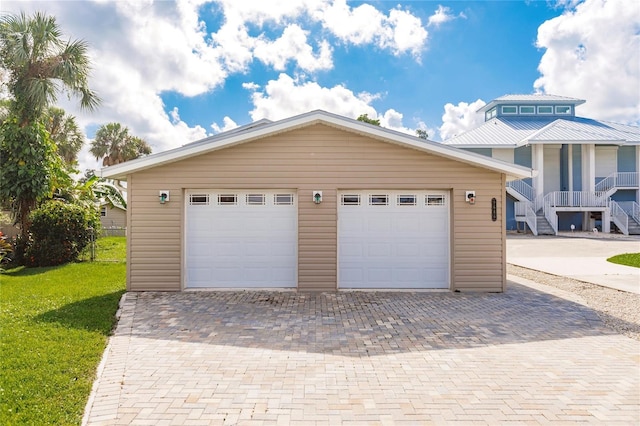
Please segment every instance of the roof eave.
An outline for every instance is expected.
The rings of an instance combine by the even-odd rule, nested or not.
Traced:
[[[322,111],[314,111],[262,126],[239,134],[232,134],[215,141],[211,144],[188,145],[168,151],[109,167],[101,170],[101,176],[107,178],[126,180],[127,175],[133,173],[210,152],[270,136],[287,131],[320,123],[330,125],[344,130],[351,131],[381,140],[474,165],[482,167],[519,178],[531,177],[531,170],[499,161],[485,156],[462,150],[456,147],[422,139],[388,129],[360,122]]]

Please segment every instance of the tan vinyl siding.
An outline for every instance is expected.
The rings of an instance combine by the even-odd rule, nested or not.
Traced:
[[[337,192],[346,189],[430,189],[451,191],[451,289],[502,291],[504,284],[504,176],[499,173],[323,125],[319,124],[138,172],[129,176],[129,285],[132,290],[178,290],[182,289],[184,190],[191,189],[290,189],[297,191],[298,221],[298,290],[335,290],[337,273]],[[472,206],[464,201],[466,190],[476,190],[477,203]],[[491,197],[498,200],[498,221],[491,222]],[[170,202],[160,205],[158,198],[158,190],[170,190]],[[323,190],[323,202],[317,205],[312,202],[312,190]]]
[[[126,210],[115,207],[103,206],[106,207],[106,216],[100,216],[101,226],[104,228],[126,228],[127,224],[126,216]]]

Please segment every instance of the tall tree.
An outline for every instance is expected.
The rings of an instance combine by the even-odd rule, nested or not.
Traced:
[[[76,164],[77,160],[77,156],[85,141],[84,133],[80,129],[76,121],[74,116],[66,114],[63,109],[55,107],[49,107],[46,112],[44,123],[46,128],[50,135],[50,137],[57,147],[58,154],[64,161],[67,166],[72,166]]]
[[[9,73],[8,89],[14,100],[11,110],[18,116],[20,126],[26,125],[40,117],[46,108],[56,102],[58,93],[61,89],[71,95],[79,97],[81,107],[91,110],[95,109],[100,101],[98,97],[88,86],[88,79],[90,68],[87,43],[83,40],[65,40],[55,18],[38,12],[29,18],[23,11],[20,15],[3,15],[0,19],[0,44],[1,64]]]
[[[9,114],[2,122],[0,136],[0,202],[11,207],[16,222],[20,224],[23,237],[27,237],[29,225],[29,214],[38,202],[50,196],[58,183],[62,181],[68,182],[55,148],[43,123],[43,112],[56,101],[59,91],[79,97],[81,108],[93,109],[99,104],[99,97],[87,87],[90,68],[87,43],[81,40],[65,40],[55,18],[37,12],[31,18],[22,13],[18,15],[0,15],[0,66],[8,76],[7,88],[10,95]]]
[[[109,166],[117,164],[143,156],[151,153],[151,147],[143,139],[129,134],[129,129],[119,123],[109,123],[102,126],[97,130],[95,138],[91,143],[90,151],[98,160],[102,159],[103,166]]]

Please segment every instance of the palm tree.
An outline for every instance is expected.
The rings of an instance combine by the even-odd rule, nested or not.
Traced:
[[[56,145],[58,150],[58,154],[68,166],[74,165],[77,160],[77,155],[85,141],[85,137],[75,120],[75,116],[67,115],[63,109],[55,107],[50,107],[45,114],[45,127],[49,133],[51,139]]]
[[[97,131],[95,138],[91,143],[90,151],[98,160],[102,159],[103,166],[109,166],[117,164],[143,156],[151,153],[151,147],[143,139],[129,135],[129,129],[119,123],[110,123],[100,127]]]
[[[22,236],[27,238],[29,225],[29,214],[38,202],[50,196],[55,186],[55,176],[65,173],[59,166],[49,135],[41,124],[44,111],[57,100],[58,92],[63,91],[69,95],[79,97],[81,107],[91,110],[99,105],[99,97],[87,87],[90,68],[87,43],[81,40],[65,40],[55,18],[38,12],[29,18],[24,12],[19,15],[0,15],[0,68],[6,76],[6,85],[10,98],[7,117],[1,123],[3,137],[0,143],[0,199],[4,205],[10,205],[17,223],[21,225]]]
[[[0,18],[0,63],[9,73],[8,89],[13,98],[12,112],[17,114],[21,126],[25,126],[40,117],[47,107],[55,103],[60,89],[80,98],[81,107],[91,110],[95,109],[101,100],[88,86],[88,79],[90,68],[87,43],[82,40],[64,40],[60,29],[54,17],[37,12],[31,17],[27,17],[23,11],[20,15],[5,15]]]

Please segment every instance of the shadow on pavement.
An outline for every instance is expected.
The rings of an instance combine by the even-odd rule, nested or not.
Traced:
[[[313,293],[277,292],[238,292],[128,293],[124,312],[135,312],[131,332],[134,337],[275,350],[318,353],[357,357],[430,350],[455,349],[559,339],[566,339],[617,333],[606,328],[592,309],[510,281],[508,292],[498,294],[477,293],[361,292]]]

